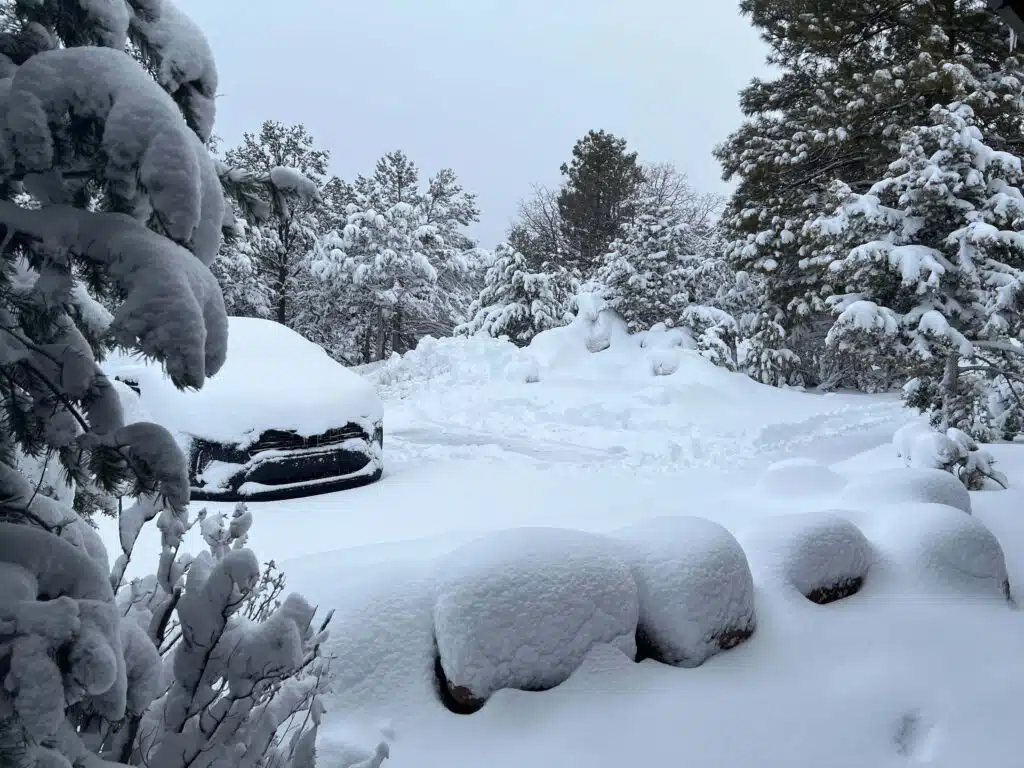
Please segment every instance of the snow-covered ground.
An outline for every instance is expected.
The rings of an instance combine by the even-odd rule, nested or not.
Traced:
[[[320,751],[323,766],[347,766],[358,751],[394,729],[390,766],[437,766],[745,766],[1016,766],[1023,746],[1019,725],[1024,677],[1024,617],[1003,600],[999,539],[1012,588],[1024,582],[1024,496],[1019,489],[972,494],[974,518],[950,506],[887,503],[900,465],[889,439],[909,417],[894,398],[774,390],[714,367],[664,334],[636,340],[594,323],[544,335],[526,353],[499,342],[475,339],[428,342],[404,358],[366,372],[385,400],[385,477],[375,486],[310,499],[255,505],[252,546],[262,559],[276,559],[294,589],[336,613],[330,646],[334,684]],[[750,561],[756,629],[749,639],[693,668],[630,660],[619,632],[657,591],[648,586],[632,609],[613,554],[594,554],[590,583],[558,589],[533,565],[519,602],[495,591],[509,611],[465,611],[466,579],[494,578],[494,590],[507,589],[509,580],[487,575],[477,538],[509,528],[554,527],[591,533],[614,549],[646,528],[621,529],[647,520],[687,515],[713,519],[735,536]],[[500,689],[475,715],[453,715],[439,701],[434,671],[435,631],[450,632],[452,623],[502,621],[512,640],[526,623],[561,624],[549,606],[574,594],[600,607],[605,636],[619,640],[592,648],[566,682],[540,694]],[[868,568],[864,589],[846,600],[819,606],[800,595],[819,571]],[[545,661],[537,648],[504,645],[512,665],[473,673],[511,678]],[[1024,488],[1024,446],[993,448],[1010,480]],[[518,533],[539,551],[586,539],[565,531],[556,534]],[[948,489],[914,485],[920,501],[951,499]],[[138,546],[155,549],[156,531],[147,531]],[[479,652],[501,653],[483,633]],[[750,606],[738,592],[730,597],[741,613]],[[506,551],[498,560],[504,569],[518,567]],[[699,556],[683,537],[680,553]],[[665,563],[666,537],[655,553]],[[669,525],[647,527],[671,537]],[[823,556],[819,541],[836,542]],[[742,590],[743,573],[729,577]]]

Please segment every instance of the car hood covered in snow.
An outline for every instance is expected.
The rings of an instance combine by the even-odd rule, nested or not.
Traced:
[[[152,420],[181,433],[221,443],[246,444],[268,429],[292,430],[303,436],[311,436],[354,422],[372,433],[374,425],[382,419],[382,406],[373,386],[329,357],[323,349],[285,326],[263,319],[233,317],[229,319],[228,360],[216,375],[208,379],[201,390],[177,391],[159,365],[128,356],[113,353],[102,366],[108,375],[139,383],[141,406]]]

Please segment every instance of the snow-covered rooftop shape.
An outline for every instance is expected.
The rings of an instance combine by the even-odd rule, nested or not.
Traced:
[[[150,418],[178,432],[223,443],[244,443],[257,438],[265,429],[290,430],[309,437],[354,422],[372,431],[373,425],[382,419],[382,407],[373,386],[329,357],[322,348],[281,324],[265,319],[230,317],[227,361],[216,376],[209,378],[201,390],[177,390],[158,365],[133,356],[113,355],[102,365],[108,374],[139,383],[141,405]]]

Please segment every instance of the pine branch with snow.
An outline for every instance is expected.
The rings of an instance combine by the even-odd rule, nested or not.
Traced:
[[[325,627],[312,627],[313,610],[300,597],[290,597],[261,621],[232,613],[260,590],[255,556],[244,548],[245,516],[217,525],[203,514],[188,518],[189,484],[185,455],[170,434],[155,423],[126,423],[118,388],[97,364],[111,343],[157,360],[177,387],[201,387],[225,362],[227,323],[223,298],[210,268],[231,218],[217,165],[206,147],[212,128],[216,73],[206,40],[170,0],[117,0],[72,4],[43,1],[8,5],[0,46],[0,234],[0,537],[0,751],[27,766],[113,766],[155,756],[160,766],[208,765],[228,757],[255,765],[308,766],[319,715],[319,649]],[[76,493],[122,495],[127,491],[139,500],[119,513],[122,553],[112,566],[97,533],[71,506]],[[157,574],[127,585],[122,581],[141,528],[154,520],[161,532],[162,548]],[[182,535],[199,520],[211,550],[194,560],[179,553]],[[290,196],[303,195],[301,178],[277,171],[270,180]],[[207,650],[227,688],[209,686]],[[171,688],[167,689],[160,651],[173,655]],[[287,733],[290,715],[308,715],[311,723]],[[208,737],[209,718],[211,706],[224,718]]]

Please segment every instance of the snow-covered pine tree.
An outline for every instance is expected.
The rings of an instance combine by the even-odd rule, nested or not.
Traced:
[[[303,308],[299,298],[308,277],[306,257],[317,237],[326,230],[323,214],[323,186],[330,152],[315,149],[314,139],[302,124],[289,126],[269,120],[263,123],[258,133],[244,133],[241,145],[226,152],[221,172],[225,185],[237,193],[241,217],[247,224],[246,231],[227,238],[215,269],[227,288],[233,311],[263,316],[269,304],[269,317],[292,328],[302,324],[298,317]]]
[[[251,224],[239,213],[236,229],[226,234],[217,258],[210,267],[221,287],[227,312],[232,316],[269,318],[273,315],[272,298],[273,291],[261,266],[261,255],[273,249],[266,241],[265,231],[261,223],[266,223],[266,219]]]
[[[1021,423],[1024,392],[1024,325],[1021,314],[1024,303],[1024,178],[1019,157],[987,147],[971,108],[963,103],[934,107],[930,123],[904,133],[899,156],[882,179],[863,196],[838,188],[844,200],[835,214],[810,223],[808,233],[821,243],[835,293],[828,301],[838,315],[828,343],[852,352],[870,365],[880,355],[901,363],[909,383],[905,389],[908,404],[930,414],[942,432],[956,427],[981,440],[1012,436]],[[989,407],[992,393],[1004,399],[996,410]]]
[[[430,257],[444,246],[436,226],[426,224],[421,206],[403,202],[377,212],[364,201],[365,208],[353,203],[348,206],[347,223],[342,232],[332,234],[311,254],[310,269],[325,288],[355,303],[353,308],[359,319],[358,358],[361,363],[384,359],[394,351],[405,352],[411,344],[405,323],[407,317],[429,315],[435,298],[438,272]]]
[[[695,239],[686,224],[682,221],[679,208],[656,201],[645,201],[639,205],[639,211],[634,220],[625,226],[623,236],[612,242],[608,253],[602,257],[594,278],[608,306],[623,318],[632,332],[643,331],[658,323],[674,325],[681,309],[689,303],[689,296],[682,295],[678,269],[683,255],[692,253]]]
[[[441,169],[422,186],[419,168],[404,152],[397,150],[388,153],[378,161],[371,177],[358,176],[351,186],[348,202],[364,209],[386,211],[399,204],[408,204],[418,210],[423,224],[435,228],[438,237],[428,249],[428,257],[437,274],[433,297],[419,306],[416,312],[403,318],[404,333],[412,344],[424,335],[442,336],[450,334],[456,324],[464,320],[480,277],[474,270],[476,260],[473,255],[476,245],[465,229],[480,218],[475,194],[464,190],[452,168]]]
[[[303,332],[325,346],[336,358],[350,362],[368,362],[394,351],[406,351],[425,335],[446,336],[464,319],[482,279],[481,256],[465,229],[479,217],[474,194],[466,192],[451,169],[442,169],[421,188],[418,168],[400,151],[389,153],[379,160],[372,176],[359,176],[351,185],[336,180],[327,185],[326,195],[335,208],[342,207],[338,225],[319,239],[309,256],[308,265],[314,279],[303,298],[309,313],[318,320],[303,327]]]
[[[770,48],[768,60],[780,75],[771,79],[754,79],[741,95],[741,106],[747,118],[741,128],[715,151],[728,177],[739,181],[723,219],[730,237],[730,257],[738,269],[766,279],[767,295],[754,346],[765,351],[768,340],[789,346],[800,337],[799,326],[827,311],[821,300],[828,280],[804,261],[815,255],[804,239],[803,224],[829,211],[828,187],[836,177],[845,179],[856,192],[862,192],[883,175],[906,127],[925,124],[932,105],[960,101],[973,107],[976,119],[993,147],[1007,149],[1007,141],[1018,141],[1024,108],[1019,61],[1011,58],[1007,30],[983,0],[877,3],[843,0],[824,4],[818,0],[742,0],[741,6]],[[787,368],[768,378],[791,381],[797,370],[814,377],[816,360],[801,361],[794,355],[756,354],[756,359],[774,359]],[[771,329],[773,322],[781,324],[784,334]]]
[[[168,0],[115,0],[77,4],[37,0],[0,5],[0,253],[0,419],[0,754],[5,766],[87,767],[142,763],[159,768],[221,764],[242,757],[236,745],[250,745],[248,765],[269,759],[279,766],[308,766],[309,727],[294,748],[277,752],[279,736],[260,715],[269,707],[297,710],[277,693],[290,693],[311,639],[302,626],[309,611],[286,599],[288,609],[253,625],[229,614],[259,584],[259,567],[239,535],[217,563],[178,557],[180,537],[188,527],[189,484],[185,457],[170,433],[153,423],[125,423],[121,399],[96,362],[111,341],[161,362],[174,385],[197,388],[224,363],[228,327],[221,293],[209,268],[218,251],[223,226],[232,224],[217,166],[205,146],[213,126],[217,71],[201,31]],[[19,457],[47,457],[82,487],[94,483],[107,492],[140,497],[119,520],[123,555],[112,568],[98,535],[58,492],[48,497],[18,469]],[[159,612],[136,611],[139,584],[121,585],[125,565],[141,526],[156,517],[163,537]],[[220,667],[224,693],[210,698],[206,662],[237,643],[270,664]],[[169,681],[155,641],[174,616],[181,639],[167,643],[175,658]],[[158,751],[142,754],[137,725],[151,706],[168,716],[153,718],[145,739]],[[89,291],[115,308],[110,317],[98,311]],[[231,707],[242,690],[255,707]],[[285,187],[296,179],[278,172]]]
[[[571,162],[563,163],[560,170],[565,179],[556,197],[562,243],[565,247],[558,266],[589,274],[593,272],[601,256],[608,251],[610,243],[623,234],[623,227],[635,217],[639,191],[644,181],[637,153],[628,151],[626,140],[602,130],[591,130],[574,144]],[[557,254],[549,254],[549,260]]]
[[[505,336],[518,346],[526,346],[539,332],[568,324],[572,316],[568,309],[574,292],[566,289],[570,281],[554,272],[532,272],[525,257],[508,244],[502,243],[495,250],[493,262],[487,271],[482,291],[471,307],[471,320],[455,329],[458,335],[486,334],[495,338]]]

